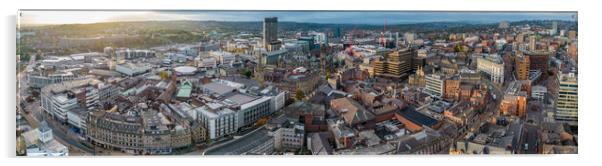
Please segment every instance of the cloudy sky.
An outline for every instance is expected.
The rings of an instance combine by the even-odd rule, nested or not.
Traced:
[[[227,21],[262,21],[263,17],[276,16],[281,21],[320,23],[338,23],[361,24],[383,24],[385,20],[390,24],[429,22],[456,22],[460,21],[478,23],[489,23],[498,22],[504,20],[510,21],[531,20],[574,20],[576,12],[429,12],[423,11],[419,12],[413,11],[409,12],[395,11],[378,12],[372,11],[366,11],[362,12],[356,11],[123,11],[21,11],[20,22],[22,25],[43,24],[58,24],[89,23],[123,21],[156,21],[179,20],[204,20]]]

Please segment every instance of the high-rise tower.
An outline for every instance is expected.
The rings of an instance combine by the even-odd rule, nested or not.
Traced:
[[[263,47],[267,49],[270,44],[279,40],[277,38],[278,30],[278,25],[277,17],[267,17],[264,19],[263,28]]]

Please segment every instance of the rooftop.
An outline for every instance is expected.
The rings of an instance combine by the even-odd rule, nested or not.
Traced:
[[[430,126],[428,127],[433,126],[439,122],[437,120],[432,118],[417,111],[412,107],[407,107],[407,108],[397,111],[397,113],[407,119],[416,124],[421,125]]]
[[[234,91],[236,89],[234,88],[220,83],[214,82],[210,82],[212,83],[205,84],[200,86],[207,90],[218,95],[222,96],[229,93]]]
[[[227,97],[226,100],[233,102],[239,105],[246,104],[244,103],[248,103],[256,99],[257,99],[257,97],[253,97],[245,94],[239,93],[235,93],[232,95]]]
[[[85,79],[79,80],[65,82],[54,84],[49,85],[42,88],[42,92],[47,93],[61,93],[74,88],[83,86],[88,85],[95,85],[101,83],[101,81],[93,78],[89,78]]]

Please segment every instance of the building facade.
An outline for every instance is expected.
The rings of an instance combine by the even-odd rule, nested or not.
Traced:
[[[557,98],[555,103],[556,105],[556,110],[555,119],[561,121],[577,122],[578,116],[578,87],[577,76],[572,73],[567,74],[559,74],[558,77],[559,87],[557,93]]]
[[[41,106],[44,111],[60,121],[67,122],[67,112],[73,109],[81,108],[85,108],[89,109],[98,108],[99,104],[99,93],[98,86],[101,82],[95,79],[90,78],[88,79],[71,81],[45,86],[41,91]]]
[[[426,93],[432,96],[438,97],[439,98],[443,96],[444,90],[444,79],[442,75],[436,74],[430,74],[425,77],[426,82],[425,91]]]
[[[264,19],[263,26],[263,44],[264,48],[267,48],[268,44],[269,46],[271,42],[277,41],[278,29],[278,21],[277,17],[268,17]]]
[[[216,103],[211,103],[206,106],[200,107],[196,109],[198,118],[201,124],[203,124],[207,130],[208,139],[215,139],[223,137],[232,134],[236,132],[238,128],[238,115],[232,110],[228,108],[221,108],[224,107]]]
[[[529,60],[529,56],[517,56],[515,61],[516,67],[516,76],[518,80],[528,80],[529,78],[530,64]]]
[[[375,71],[375,76],[396,79],[400,79],[403,77],[408,75],[408,73],[412,68],[412,53],[411,49],[402,49],[404,50],[399,50],[386,54],[383,59],[378,60],[373,63],[374,73]]]
[[[496,83],[500,83],[500,84],[504,82],[504,63],[500,56],[497,54],[491,54],[487,55],[479,56],[477,58],[477,71],[479,71],[485,74],[492,82]]]

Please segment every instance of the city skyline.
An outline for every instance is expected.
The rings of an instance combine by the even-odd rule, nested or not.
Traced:
[[[206,18],[246,21],[247,17],[262,20],[251,22],[197,21],[168,21],[189,18],[203,19],[197,12],[185,11],[166,13],[147,11],[107,11],[89,21],[117,20],[167,19],[163,22],[146,21],[99,24],[75,24],[19,28],[17,39],[17,155],[31,156],[142,155],[351,155],[446,154],[578,154],[578,21],[558,21],[569,13],[480,12],[346,12],[204,11]],[[497,20],[489,24],[447,23],[395,24],[407,17],[411,21],[464,20],[480,21]],[[56,17],[55,21],[73,20],[74,16],[87,16],[77,11],[62,11],[72,16]],[[364,20],[362,26],[337,24],[334,20]],[[312,23],[293,23],[289,21],[302,21],[306,17],[312,17]],[[53,11],[37,11],[54,16]],[[318,23],[330,20],[329,24]]]
[[[20,10],[20,24],[25,26],[34,25],[81,24],[112,22],[151,21],[172,21],[179,20],[202,21],[252,22],[261,22],[263,17],[278,17],[281,22],[319,23],[324,24],[330,23],[335,24],[364,24],[379,25],[385,22],[388,24],[404,24],[438,22],[462,22],[478,24],[494,23],[502,21],[546,20],[576,21],[577,13],[569,11],[547,11],[528,12],[494,11],[487,12],[475,11],[310,11],[210,11],[198,11],[194,10],[186,11],[176,11],[162,10],[156,11],[150,10],[148,11],[140,10],[129,11],[121,10],[110,11],[84,10],[62,11],[28,10]],[[72,14],[75,12],[79,14]],[[363,19],[356,19],[359,17]]]

